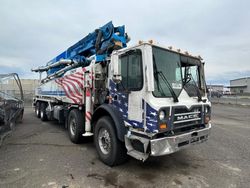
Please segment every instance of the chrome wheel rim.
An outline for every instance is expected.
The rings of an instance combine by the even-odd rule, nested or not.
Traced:
[[[111,140],[109,132],[106,130],[108,129],[102,128],[99,130],[98,137],[98,142],[101,152],[106,155],[110,152],[111,148]]]
[[[75,135],[76,133],[76,124],[75,119],[72,118],[70,122],[70,131],[71,135]]]
[[[39,113],[39,109],[36,109],[36,114],[38,117]]]
[[[41,118],[45,117],[44,116],[44,112],[42,110],[40,113]]]

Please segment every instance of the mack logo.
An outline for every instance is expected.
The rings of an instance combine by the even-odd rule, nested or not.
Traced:
[[[177,121],[186,120],[199,118],[198,114],[190,114],[188,115],[183,115],[177,116]]]

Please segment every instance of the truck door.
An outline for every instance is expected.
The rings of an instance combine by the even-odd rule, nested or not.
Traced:
[[[141,50],[137,49],[138,50],[133,50],[128,52],[124,54],[119,57],[121,65],[121,73],[122,79],[121,83],[118,84],[118,99],[117,99],[121,106],[120,111],[122,113],[125,120],[128,124],[134,127],[139,128],[143,128],[143,121],[144,117],[143,108],[144,107],[143,100],[143,69],[142,54]]]

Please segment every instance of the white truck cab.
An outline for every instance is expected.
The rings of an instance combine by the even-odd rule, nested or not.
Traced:
[[[210,120],[211,112],[211,104],[208,99],[206,91],[204,72],[204,64],[199,57],[195,57],[185,53],[149,43],[143,43],[136,46],[116,51],[112,55],[117,57],[111,57],[109,81],[109,86],[110,104],[122,115],[124,123],[128,130],[125,136],[125,143],[129,154],[137,159],[146,160],[149,155],[156,156],[172,153],[188,146],[206,141],[210,132],[211,126]]]

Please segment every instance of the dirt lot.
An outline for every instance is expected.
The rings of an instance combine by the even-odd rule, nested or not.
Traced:
[[[145,187],[222,187],[249,187],[250,183],[250,118],[250,108],[245,106],[238,106],[219,104],[213,106],[213,127],[211,136],[208,142],[164,157],[151,158],[144,163],[131,158],[126,164],[116,167],[110,168],[99,161],[92,141],[78,145],[72,144],[69,140],[66,130],[54,122],[42,122],[35,117],[31,108],[26,108],[24,120],[22,124],[18,125],[10,137],[6,138],[0,149],[0,187],[110,187],[132,188]]]

